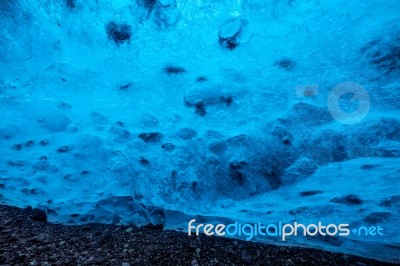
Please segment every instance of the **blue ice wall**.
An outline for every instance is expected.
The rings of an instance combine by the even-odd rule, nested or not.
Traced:
[[[398,225],[400,206],[400,30],[399,25],[400,3],[396,1],[245,0],[241,1],[196,0],[87,0],[0,0],[0,202],[20,206],[30,205],[47,209],[50,220],[69,224],[91,222],[142,224],[162,222],[166,228],[182,229],[194,214],[209,221],[348,223],[352,226],[382,226],[385,236],[368,237],[292,238],[285,244],[310,246],[394,261],[398,259],[400,240]],[[255,239],[282,244],[278,239]]]

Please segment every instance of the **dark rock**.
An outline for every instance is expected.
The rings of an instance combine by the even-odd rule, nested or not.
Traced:
[[[359,196],[354,194],[349,194],[349,195],[342,197],[336,197],[330,200],[330,202],[345,204],[352,205],[358,205],[363,203],[363,199],[362,201]]]
[[[116,44],[121,44],[125,42],[129,42],[131,39],[131,26],[130,26],[126,24],[119,24],[113,21],[107,24],[105,28],[109,39],[113,40]]]
[[[163,137],[163,134],[159,132],[150,132],[146,133],[141,133],[137,136],[145,142],[148,143],[155,143],[160,142]]]
[[[35,208],[31,210],[29,214],[29,218],[32,220],[42,222],[47,222],[47,216],[46,211]]]

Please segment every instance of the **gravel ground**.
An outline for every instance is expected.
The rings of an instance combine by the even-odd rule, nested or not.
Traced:
[[[120,265],[124,266],[137,265],[274,265],[391,265],[386,263],[364,258],[319,250],[294,247],[284,247],[243,241],[219,237],[190,237],[184,233],[172,231],[164,231],[159,228],[140,228],[124,226],[97,224],[70,226],[48,223],[45,214],[32,208],[22,209],[4,205],[0,205],[0,265]]]

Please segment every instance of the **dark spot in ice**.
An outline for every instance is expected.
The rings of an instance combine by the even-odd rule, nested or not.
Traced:
[[[175,150],[175,145],[172,143],[165,143],[160,147],[166,151],[170,152],[174,150]]]
[[[228,107],[229,106],[231,105],[233,101],[233,97],[231,96],[227,96],[229,97],[220,97],[221,102],[225,103]]]
[[[169,74],[167,75],[171,75],[182,74],[186,72],[186,70],[184,68],[175,66],[166,66],[164,69],[165,73]]]
[[[159,132],[150,132],[146,133],[141,133],[137,136],[145,142],[148,143],[153,142],[151,143],[155,143],[160,142],[163,136],[163,134]]]
[[[134,199],[136,200],[140,200],[144,198],[145,197],[141,194],[137,193],[134,194]]]
[[[47,160],[48,159],[47,156],[41,156],[40,155],[39,160]]]
[[[147,159],[143,157],[141,157],[140,160],[140,164],[145,165],[145,166],[150,164],[150,161]]]
[[[17,167],[21,167],[27,164],[27,162],[26,161],[18,160],[10,160],[12,161],[7,161],[7,164],[11,166]]]
[[[63,102],[59,104],[58,107],[60,109],[71,109],[72,108],[71,105]]]
[[[111,39],[117,44],[121,44],[127,41],[129,42],[131,38],[131,26],[130,26],[126,24],[119,24],[113,21],[107,24],[105,28],[109,39]]]
[[[47,210],[47,214],[52,215],[56,215],[57,213],[57,211],[53,209],[49,208]],[[51,203],[51,200],[46,201],[49,203]]]
[[[195,104],[195,113],[199,115],[200,116],[205,116],[207,113],[205,105],[203,101],[201,101]]]
[[[292,215],[304,214],[304,213],[308,211],[309,208],[305,206],[301,206],[303,207],[299,207],[293,210],[291,210],[288,212]]]
[[[266,177],[272,189],[277,189],[282,185],[281,172],[280,167],[273,165],[269,171],[265,173],[265,177]]]
[[[231,177],[233,181],[237,182],[240,185],[238,186],[243,186],[245,182],[246,179],[245,176],[242,171],[243,169],[247,164],[246,162],[242,161],[232,161],[230,162],[229,163],[229,176]]]
[[[26,141],[24,144],[25,147],[32,147],[34,145],[34,141],[32,140],[28,140],[30,141]]]
[[[1,189],[5,188],[5,185],[2,183],[0,183],[0,187]]]
[[[274,65],[286,70],[287,71],[292,71],[294,68],[296,64],[296,62],[290,59],[285,58],[280,60],[279,60],[274,63]]]
[[[47,140],[41,140],[39,144],[42,146],[47,146],[49,143],[49,141]]]
[[[400,206],[400,195],[396,195],[394,196],[393,196],[388,199],[382,200],[379,204],[379,206],[388,207],[393,207],[391,206],[398,204],[396,205]]]
[[[226,151],[227,147],[227,144],[223,141],[215,141],[217,142],[210,143],[208,147],[208,149],[212,152],[217,155],[221,155],[222,154]]]
[[[76,0],[66,0],[66,6],[69,8],[74,9],[76,6]]]
[[[206,77],[202,76],[201,76],[197,78],[197,82],[206,82],[208,79]]]
[[[190,128],[184,128],[180,129],[177,133],[177,134],[180,138],[184,140],[188,140],[191,139],[197,135],[197,132],[194,130]]]
[[[82,170],[80,174],[83,175],[89,175],[90,173],[90,171],[86,170]]]
[[[131,83],[125,83],[119,86],[119,90],[123,91],[127,91],[131,89],[133,86],[133,84]]]
[[[282,141],[283,144],[287,145],[291,145],[291,141],[290,138],[286,137],[284,137]]]
[[[57,152],[62,153],[67,153],[71,151],[71,148],[67,145],[63,146],[62,146],[57,149]]]
[[[151,9],[152,11],[154,7],[157,2],[157,0],[136,0],[137,4],[149,10],[150,13]]]
[[[366,222],[371,223],[378,223],[383,222],[383,221],[388,219],[391,215],[391,213],[389,212],[374,212],[370,214],[365,218],[365,220]]]
[[[308,191],[304,191],[300,193],[300,195],[305,197],[310,196],[311,196],[323,193],[323,191],[317,190],[312,190]]]
[[[349,194],[349,195],[342,197],[336,197],[330,200],[330,202],[345,204],[352,205],[358,205],[363,203],[363,199],[362,201],[359,196],[354,194]]]
[[[14,144],[13,147],[13,149],[18,151],[22,149],[23,147],[23,145],[21,144]]]
[[[391,33],[391,38],[384,38],[381,40],[374,40],[368,43],[360,49],[361,54],[364,54],[368,59],[370,64],[374,65],[378,69],[383,70],[386,74],[394,72],[399,72],[400,68],[400,46],[398,42],[399,40],[399,32],[395,33]]]
[[[98,112],[91,112],[90,117],[92,121],[96,124],[106,124],[108,121],[106,117],[100,113]]]
[[[220,45],[223,47],[228,49],[232,51],[232,50],[236,49],[239,45],[239,42],[235,36],[231,37],[225,38],[220,38],[219,41]]]
[[[111,133],[113,134],[114,138],[115,141],[121,143],[128,142],[126,141],[130,140],[131,134],[127,129],[116,127],[111,127],[110,130]]]
[[[57,173],[58,171],[59,170],[57,166],[51,164],[47,161],[42,160],[37,162],[32,165],[32,168],[37,171],[48,171],[53,173]]]
[[[27,194],[38,195],[39,193],[38,189],[34,188],[34,189],[23,188],[22,190],[21,188],[21,192],[25,194]]]
[[[361,169],[365,170],[369,170],[377,168],[379,165],[373,164],[364,164],[366,165],[362,165],[361,168]]]

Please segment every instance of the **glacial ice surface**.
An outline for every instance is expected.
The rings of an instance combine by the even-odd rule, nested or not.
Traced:
[[[185,230],[185,224],[192,218],[216,223],[236,221],[257,222],[348,223],[355,227],[362,225],[379,225],[384,228],[385,236],[334,238],[291,238],[285,243],[273,238],[259,238],[254,240],[280,244],[301,245],[361,255],[391,261],[399,261],[400,247],[400,63],[400,4],[396,0],[381,2],[366,0],[351,1],[287,0],[153,0],[36,0],[1,0],[0,8],[0,202],[23,207],[28,205],[45,209],[51,221],[69,224],[90,222],[121,223],[138,225],[161,224],[170,229]]]

